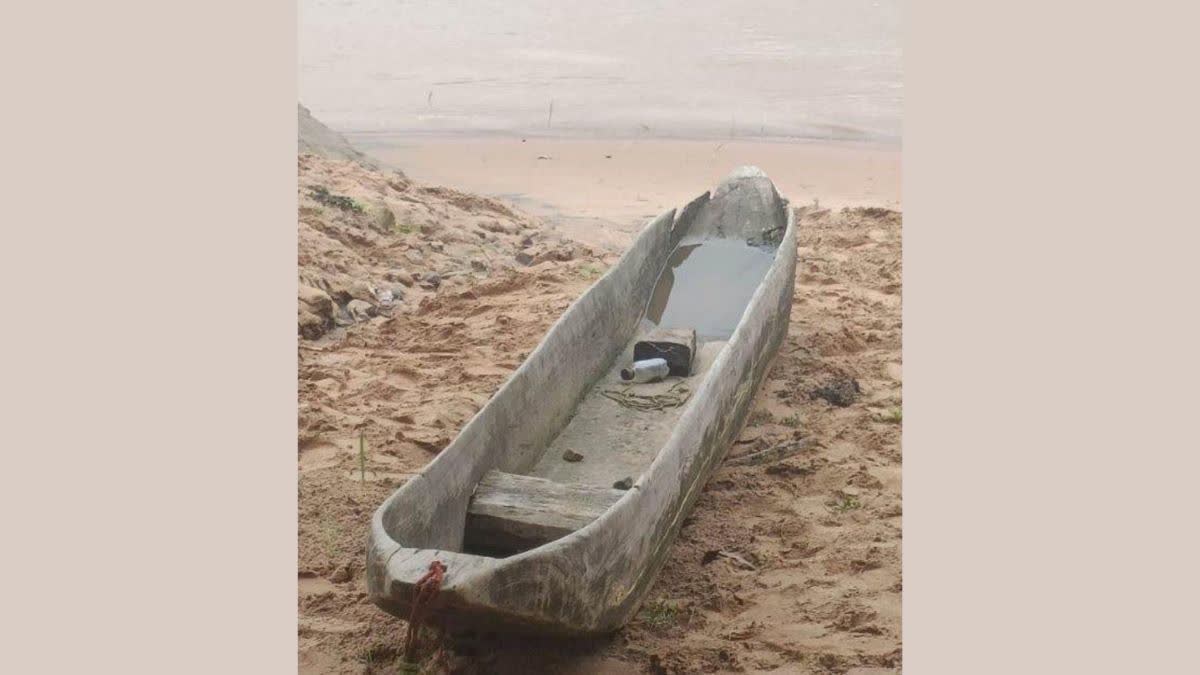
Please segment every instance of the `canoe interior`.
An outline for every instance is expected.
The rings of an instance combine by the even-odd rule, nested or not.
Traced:
[[[699,386],[738,325],[749,302],[774,261],[783,222],[760,221],[731,232],[695,226],[675,246],[662,266],[636,329],[602,375],[586,389],[564,426],[526,465],[508,474],[542,479],[569,500],[573,494],[586,501],[587,490],[612,489],[637,482],[667,442]],[[464,552],[500,558],[534,548],[572,532],[546,523],[548,492],[532,482],[525,506],[518,495],[505,495],[506,512],[482,514],[478,496],[468,508]],[[635,342],[656,329],[690,329],[695,331],[695,354],[690,377],[672,376],[655,383],[629,384],[621,380],[620,371],[632,364]],[[567,512],[592,513],[582,503],[578,509],[559,503]],[[576,530],[600,514],[573,521]],[[514,531],[533,535],[512,537]]]

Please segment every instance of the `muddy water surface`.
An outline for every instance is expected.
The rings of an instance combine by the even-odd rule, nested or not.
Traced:
[[[657,283],[646,311],[646,318],[661,328],[695,328],[698,340],[727,340],[738,324],[751,297],[775,259],[775,249],[750,246],[744,240],[715,238],[696,243],[680,244],[672,254]]]
[[[552,0],[447,2],[431,0],[302,0],[299,4],[299,95],[315,116],[338,130],[383,130],[419,132],[538,132],[557,136],[634,135],[737,138],[779,136],[831,139],[899,139],[901,128],[902,92],[899,0],[761,0],[757,3],[618,0],[567,2]]]

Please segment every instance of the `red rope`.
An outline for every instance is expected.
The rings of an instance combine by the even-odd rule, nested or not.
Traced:
[[[446,567],[441,561],[435,560],[430,563],[429,571],[418,580],[415,585],[415,594],[410,613],[404,653],[404,660],[410,663],[415,663],[415,654],[420,626],[424,619],[428,604],[438,593],[442,584]]]

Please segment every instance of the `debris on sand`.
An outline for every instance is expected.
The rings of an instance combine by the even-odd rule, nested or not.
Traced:
[[[387,288],[376,289],[376,297],[380,304],[386,306],[392,305],[396,298],[392,290]]]
[[[810,392],[812,397],[822,399],[835,406],[842,407],[847,407],[856,402],[861,391],[860,385],[856,379],[841,378],[814,389]]]
[[[442,280],[441,276],[436,273],[432,273],[423,276],[420,282],[421,287],[427,290],[435,290],[441,286]]]
[[[701,565],[707,565],[719,558],[724,558],[729,560],[741,568],[753,571],[758,569],[757,567],[740,554],[734,552],[716,549],[711,549],[705,551],[701,559]]]
[[[330,581],[337,583],[344,583],[350,581],[353,577],[353,566],[349,563],[345,563],[337,568],[330,577]]]
[[[366,321],[378,314],[375,306],[363,300],[355,299],[346,304],[346,310],[352,320],[356,322],[361,322]]]
[[[755,565],[739,554],[728,551],[719,551],[719,555],[722,557],[730,560],[738,566],[751,571],[758,570]]]
[[[571,448],[567,448],[562,455],[563,460],[569,462],[581,462],[585,456]]]
[[[796,454],[809,447],[812,439],[806,438],[766,449],[731,458],[724,463],[728,466],[760,465],[776,462]]]

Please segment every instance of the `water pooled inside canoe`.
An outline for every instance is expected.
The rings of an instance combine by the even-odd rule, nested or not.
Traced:
[[[774,261],[775,247],[752,246],[742,239],[713,238],[691,243],[681,243],[672,254],[657,282],[646,310],[646,319],[662,328],[695,328],[698,340],[727,340],[736,328],[753,294]]]

